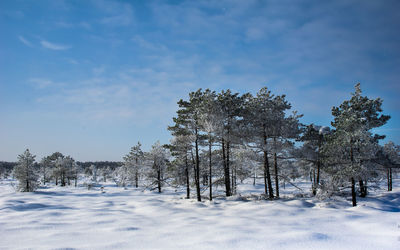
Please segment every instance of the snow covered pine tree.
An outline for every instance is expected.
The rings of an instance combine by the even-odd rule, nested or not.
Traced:
[[[39,175],[35,172],[38,172],[34,168],[35,156],[30,153],[28,148],[26,149],[24,153],[18,156],[18,164],[15,168],[14,171],[14,175],[16,179],[17,179],[19,183],[17,189],[22,192],[31,192],[35,190],[39,185]]]

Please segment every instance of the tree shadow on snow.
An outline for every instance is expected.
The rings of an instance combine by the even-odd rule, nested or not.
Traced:
[[[373,209],[375,209],[387,212],[400,212],[400,197],[399,193],[395,192],[397,193],[386,194],[385,196],[376,198],[374,197],[368,197],[365,204],[369,207]]]
[[[22,204],[10,205],[5,207],[1,209],[0,210],[6,209],[10,209],[15,211],[19,211],[38,210],[42,210],[55,209],[59,210],[72,209],[71,207],[67,207],[62,205],[49,205],[38,203],[24,203]]]

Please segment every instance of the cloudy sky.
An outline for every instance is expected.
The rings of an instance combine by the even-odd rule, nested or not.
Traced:
[[[364,94],[372,98],[381,97],[384,101],[384,113],[393,117],[379,132],[388,135],[389,140],[400,143],[400,13],[400,1],[392,0],[372,1],[252,1],[100,1],[10,1],[0,1],[0,160],[14,161],[28,147],[39,159],[57,150],[78,160],[120,160],[138,140],[148,149],[157,139],[166,144],[170,138],[166,128],[171,122],[177,108],[176,102],[199,88],[210,88],[217,91],[229,88],[240,93],[257,91],[265,85],[276,94],[286,94],[294,109],[305,115],[301,122],[329,125],[332,118],[330,109],[350,97],[356,83],[360,81]]]

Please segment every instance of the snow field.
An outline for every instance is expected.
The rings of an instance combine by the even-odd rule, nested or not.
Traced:
[[[16,193],[7,180],[0,183],[0,249],[184,249],[400,249],[400,187],[395,185],[393,193],[379,190],[364,199],[359,198],[359,206],[353,208],[348,200],[344,198],[328,201],[319,201],[313,198],[293,198],[288,194],[295,192],[289,188],[281,191],[284,198],[272,201],[256,199],[254,194],[261,194],[263,189],[262,185],[253,186],[249,184],[239,185],[239,192],[243,196],[236,196],[226,199],[221,196],[213,201],[198,202],[194,199],[184,199],[184,192],[168,189],[162,194],[131,188],[125,190],[110,184],[105,186],[105,193],[101,193],[99,188],[88,190],[83,187],[56,187],[52,186],[40,189],[34,193]],[[395,179],[394,184],[400,181]]]

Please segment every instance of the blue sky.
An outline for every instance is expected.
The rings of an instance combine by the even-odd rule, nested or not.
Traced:
[[[14,161],[27,147],[39,158],[58,151],[82,161],[91,160],[119,160],[140,140],[146,150],[157,140],[166,143],[171,139],[166,128],[171,122],[177,108],[176,102],[199,88],[210,88],[217,91],[229,88],[234,91],[254,93],[265,85],[276,94],[286,94],[294,109],[305,115],[301,122],[329,125],[332,118],[330,108],[349,98],[355,84],[360,81],[364,94],[372,98],[381,97],[384,101],[384,113],[393,116],[388,124],[379,129],[379,133],[388,135],[388,139],[400,144],[400,31],[400,1],[258,1],[254,0],[236,1],[17,1],[0,1],[0,160]]]

